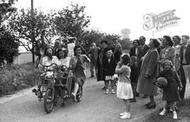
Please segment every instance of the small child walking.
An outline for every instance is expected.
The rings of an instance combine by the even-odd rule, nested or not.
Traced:
[[[163,77],[167,79],[167,84],[164,88],[163,86],[163,100],[166,101],[165,107],[163,109],[160,113],[159,115],[163,116],[164,115],[171,109],[173,113],[173,119],[177,119],[176,104],[177,101],[180,101],[179,89],[183,88],[182,87],[181,80],[180,82],[179,76],[178,76],[176,71],[174,71],[173,65],[171,61],[169,60],[165,60],[163,64],[163,71],[161,72],[160,73],[158,77]]]
[[[131,84],[130,77],[131,70],[129,66],[130,62],[130,58],[129,55],[125,54],[123,55],[122,55],[120,60],[117,65],[115,71],[119,76],[119,78],[117,86],[117,96],[118,98],[123,100],[125,104],[126,110],[122,113],[120,113],[120,118],[123,119],[127,119],[131,118],[131,112],[130,114],[131,108],[131,106],[129,100],[133,98],[133,92]]]
[[[115,94],[114,85],[115,87],[114,81],[115,83],[114,78],[115,71],[116,63],[116,62],[114,58],[113,51],[111,49],[107,49],[106,56],[103,60],[103,69],[105,77],[105,84],[106,90],[105,94],[108,94],[109,92],[109,85],[111,82],[111,93],[114,94]]]

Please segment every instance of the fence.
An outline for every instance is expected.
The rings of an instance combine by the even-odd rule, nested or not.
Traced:
[[[22,52],[22,54],[21,52],[19,56],[18,54],[18,56],[14,58],[13,64],[23,64],[27,63],[32,62],[32,53],[30,52]]]

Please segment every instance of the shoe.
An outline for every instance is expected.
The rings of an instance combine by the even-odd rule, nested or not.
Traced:
[[[33,89],[32,92],[35,93],[36,96],[38,91],[35,89]]]
[[[152,109],[156,108],[156,104],[155,103],[151,103],[145,108],[150,109]]]
[[[136,102],[136,99],[131,99],[130,101],[131,103]]]
[[[106,95],[109,94],[109,88],[108,90],[107,88],[105,93]]]
[[[158,114],[162,116],[166,114],[166,109],[164,107],[163,110]]]
[[[149,102],[144,105],[145,107],[150,106],[148,105],[152,103],[150,102]]]
[[[115,90],[113,88],[111,91],[112,94],[115,94]]]
[[[118,115],[122,116],[124,115],[127,114],[127,112],[123,112]]]
[[[176,111],[173,111],[173,119],[177,119],[177,115]]]
[[[125,113],[124,115],[119,118],[123,119],[127,119],[131,118],[131,114],[129,113]]]
[[[105,85],[102,89],[102,90],[106,90],[106,89]]]

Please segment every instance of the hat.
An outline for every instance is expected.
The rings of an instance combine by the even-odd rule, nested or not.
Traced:
[[[168,65],[169,63],[172,68],[173,66],[173,64],[171,60],[167,59],[163,61],[163,66],[167,63]]]
[[[166,59],[163,63],[163,64],[168,63],[172,65],[173,65],[171,60]]]

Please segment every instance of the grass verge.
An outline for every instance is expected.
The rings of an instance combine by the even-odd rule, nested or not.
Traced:
[[[12,94],[19,90],[31,87],[35,85],[39,79],[39,70],[35,69],[32,64],[33,63],[26,63],[28,64],[16,65],[10,65],[4,66],[4,67],[0,69],[0,96],[2,96]]]

